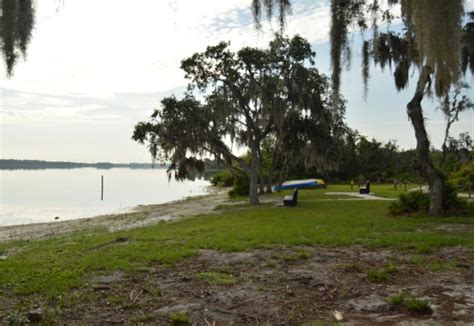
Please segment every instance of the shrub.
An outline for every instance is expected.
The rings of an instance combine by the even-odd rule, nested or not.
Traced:
[[[233,185],[233,189],[229,191],[229,195],[232,197],[243,196],[249,195],[249,192],[250,182],[248,177],[243,175],[239,175],[235,177]]]
[[[457,192],[452,184],[448,183],[444,190],[444,201],[443,206],[446,213],[455,214],[461,214],[466,213],[467,209],[467,201],[457,196]]]
[[[211,183],[215,186],[222,187],[230,187],[234,184],[235,176],[230,170],[226,169],[218,172],[214,175],[213,175],[211,179]]]
[[[393,215],[407,215],[420,213],[424,213],[428,212],[429,206],[430,201],[429,194],[418,191],[412,191],[414,192],[401,193],[398,201],[392,202],[389,206],[389,212]]]
[[[412,191],[414,192],[403,193],[399,195],[399,200],[390,204],[389,211],[391,215],[409,215],[423,213],[427,213],[429,209],[430,197],[428,193],[424,193],[420,191]],[[453,185],[447,184],[444,190],[444,197],[443,208],[445,213],[454,214],[464,214],[468,209],[466,201],[458,197]]]
[[[470,186],[472,187],[474,184],[474,162],[469,162],[459,167],[459,169],[451,174],[449,178],[450,182],[459,189],[464,191],[468,191]]]

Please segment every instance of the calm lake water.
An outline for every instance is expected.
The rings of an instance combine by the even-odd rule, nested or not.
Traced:
[[[54,221],[55,216],[60,216],[60,221],[94,216],[103,214],[124,212],[138,205],[147,204],[158,204],[176,200],[191,196],[206,194],[206,188],[210,182],[202,180],[178,182],[172,179],[169,183],[165,169],[119,169],[101,170],[89,168],[62,170],[57,169],[43,170],[0,170],[0,226]],[[101,176],[104,175],[104,201],[100,200]]]

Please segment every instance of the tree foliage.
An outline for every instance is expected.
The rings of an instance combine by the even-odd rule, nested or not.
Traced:
[[[221,160],[231,168],[247,175],[250,180],[249,190],[251,203],[258,204],[257,185],[259,175],[263,178],[263,166],[261,148],[263,140],[271,138],[278,145],[293,146],[290,150],[308,151],[311,155],[301,156],[308,158],[307,164],[325,164],[327,148],[331,145],[332,139],[345,129],[342,121],[344,104],[341,99],[338,110],[329,110],[330,90],[328,79],[312,66],[315,54],[306,40],[298,36],[289,39],[277,36],[270,44],[268,49],[246,47],[236,52],[231,51],[228,43],[222,42],[182,61],[181,67],[190,81],[189,90],[183,99],[167,98],[162,101],[162,107],[154,112],[151,121],[140,123],[136,126],[133,138],[140,142],[147,142],[153,157],[171,162],[170,170],[179,180],[191,169],[200,169],[200,157],[209,154]],[[249,160],[235,156],[228,144],[229,138],[232,143],[249,149]],[[275,150],[280,152],[274,159],[289,154],[279,146]],[[202,100],[195,99],[198,93]]]

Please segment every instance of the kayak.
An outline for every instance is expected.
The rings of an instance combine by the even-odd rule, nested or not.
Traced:
[[[326,188],[326,185],[323,179],[304,179],[302,180],[296,180],[286,181],[280,186],[274,186],[274,191],[293,189],[311,189]]]

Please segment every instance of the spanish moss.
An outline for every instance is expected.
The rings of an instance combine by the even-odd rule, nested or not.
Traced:
[[[0,41],[4,60],[6,65],[7,75],[11,77],[14,67],[20,56],[26,57],[27,49],[29,43],[31,39],[32,31],[34,27],[34,8],[32,0],[3,0],[1,4],[2,9],[2,13],[0,25]]]
[[[290,13],[291,9],[291,4],[290,0],[252,0],[252,11],[257,28],[260,30],[261,26],[260,22],[262,14],[262,10],[265,9],[267,18],[270,20],[273,18],[275,9],[277,9],[278,13],[278,17],[280,26],[280,30],[283,31],[286,22],[285,17]]]
[[[370,75],[370,44],[367,40],[363,42],[362,53],[362,73],[364,88],[364,98],[367,99],[368,90],[368,86]]]
[[[462,41],[462,71],[465,76],[468,68],[474,76],[474,12],[470,12],[468,15],[470,20],[465,26],[463,30]]]
[[[460,76],[460,65],[459,59],[461,55],[461,36],[462,27],[461,25],[464,12],[462,0],[405,0],[403,4],[404,8],[405,19],[412,32],[416,42],[416,46],[421,59],[421,63],[429,66],[433,70],[434,76],[434,91],[438,97],[444,96],[449,90],[452,84],[458,80]]]

